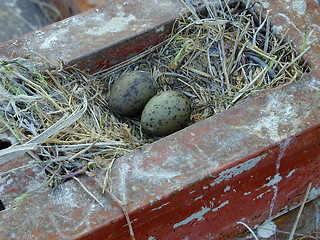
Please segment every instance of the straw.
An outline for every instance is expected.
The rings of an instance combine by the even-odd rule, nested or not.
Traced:
[[[205,7],[209,15],[205,17],[198,15],[191,1],[187,1],[186,6],[192,10],[192,14],[185,14],[175,21],[175,30],[164,42],[124,62],[106,70],[102,70],[93,74],[89,74],[73,66],[67,66],[60,61],[57,68],[40,72],[26,59],[15,59],[11,61],[0,61],[0,119],[21,143],[0,151],[0,163],[4,163],[22,154],[36,152],[40,159],[34,161],[34,165],[41,165],[51,181],[49,185],[53,187],[68,179],[104,168],[110,169],[116,159],[158,139],[145,133],[141,128],[139,118],[127,118],[116,115],[108,108],[108,99],[111,86],[123,73],[135,70],[142,70],[150,72],[157,82],[159,91],[168,90],[175,90],[186,94],[192,102],[190,125],[203,120],[215,114],[220,113],[255,94],[287,86],[300,79],[309,69],[302,57],[311,48],[306,46],[301,53],[297,53],[290,42],[285,42],[285,38],[277,36],[272,31],[268,14],[262,7],[257,14],[251,10],[254,4],[250,6],[238,1],[228,5],[220,1],[216,3],[205,1]],[[29,164],[16,169],[20,171],[33,165]],[[48,64],[54,66],[44,58],[40,56]],[[109,173],[104,182],[108,183]],[[263,14],[266,18],[262,19]]]

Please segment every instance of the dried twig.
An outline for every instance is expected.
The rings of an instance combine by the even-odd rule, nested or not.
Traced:
[[[85,191],[101,206],[104,207],[104,205],[97,199],[98,198],[94,196],[94,194],[89,191],[77,177],[73,176],[72,178],[76,180]]]
[[[300,207],[296,218],[294,223],[289,237],[288,240],[292,240],[295,234],[296,229],[301,215],[305,204],[307,200],[308,195],[310,191],[312,185],[311,181],[308,185],[305,195]]]
[[[105,190],[119,206],[122,210],[125,216],[126,220],[128,224],[130,236],[131,240],[135,240],[135,237],[133,229],[129,215],[126,209],[126,207],[113,193],[106,188]]]

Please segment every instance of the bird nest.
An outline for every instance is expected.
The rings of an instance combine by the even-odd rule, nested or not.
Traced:
[[[141,128],[139,118],[120,117],[112,113],[108,107],[108,96],[111,84],[126,72],[137,70],[149,71],[158,84],[160,90],[174,90],[184,93],[191,99],[192,107],[190,125],[224,111],[238,103],[257,94],[276,88],[281,88],[301,78],[309,69],[302,57],[309,48],[302,46],[300,53],[294,49],[291,42],[284,40],[286,35],[278,36],[271,26],[267,11],[260,7],[258,11],[253,11],[253,5],[245,5],[238,1],[235,5],[220,4],[206,5],[203,15],[188,5],[192,13],[181,17],[177,20],[172,34],[164,42],[133,58],[109,69],[92,74],[83,71],[74,66],[68,66],[59,61],[58,67],[41,72],[32,66],[28,59],[15,59],[11,61],[1,61],[0,68],[0,120],[4,125],[3,131],[9,129],[18,140],[19,144],[0,151],[1,162],[9,161],[15,154],[30,153],[35,160],[29,164],[9,171],[20,170],[40,165],[47,175],[46,185],[56,186],[68,179],[84,174],[92,175],[99,169],[110,169],[116,159],[158,139],[145,133]],[[31,154],[35,150],[37,154]]]

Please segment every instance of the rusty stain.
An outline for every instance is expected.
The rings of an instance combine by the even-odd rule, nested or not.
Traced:
[[[275,26],[282,31],[289,28],[288,39],[294,41],[299,51],[303,47],[302,40],[312,49],[306,55],[312,70],[301,82],[257,96],[229,110],[223,114],[217,115],[160,140],[116,161],[112,173],[114,194],[126,205],[137,239],[197,239],[202,236],[212,239],[229,239],[238,235],[244,228],[234,223],[241,220],[252,227],[281,212],[285,212],[299,204],[309,181],[313,182],[312,199],[320,193],[320,165],[320,71],[318,66],[320,53],[319,34],[319,6],[312,1],[297,1],[291,6],[285,1],[266,1]],[[174,1],[163,1],[160,7],[158,1],[136,1],[131,3],[119,0],[108,6],[90,10],[20,38],[0,45],[0,55],[7,58],[29,53],[29,48],[41,54],[53,63],[59,58],[92,71],[109,67],[161,41],[169,31],[174,19],[183,8]],[[0,233],[0,238],[9,239],[129,239],[127,223],[120,208],[110,197],[101,193],[104,172],[94,180],[85,176],[79,179],[105,206],[100,206],[74,181],[69,181],[53,192],[45,188],[35,195],[31,195],[14,210],[15,202],[5,198],[6,209],[1,212],[1,221],[7,223]],[[8,193],[21,194],[35,186],[34,176],[42,183],[45,177],[34,168],[19,175],[0,175],[0,196]],[[122,17],[128,20],[119,33],[113,28],[108,32],[100,22]],[[1,172],[29,163],[31,158],[25,156],[0,166]],[[126,29],[128,24],[133,25],[131,30]],[[140,6],[149,6],[146,11]],[[26,172],[33,177],[24,177]],[[37,59],[37,54],[29,57]]]

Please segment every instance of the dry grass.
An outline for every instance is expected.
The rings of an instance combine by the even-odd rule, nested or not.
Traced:
[[[49,185],[54,186],[66,180],[85,173],[92,175],[95,169],[106,168],[110,169],[114,160],[157,139],[147,135],[141,130],[139,118],[122,118],[113,114],[108,108],[108,95],[111,84],[122,74],[134,70],[143,70],[151,72],[159,86],[159,91],[171,89],[185,93],[192,101],[193,110],[190,124],[200,121],[215,114],[220,113],[251,96],[270,89],[282,87],[299,79],[307,70],[306,64],[301,58],[308,48],[299,53],[294,50],[291,43],[273,34],[268,17],[263,19],[263,14],[269,15],[265,10],[254,12],[251,6],[242,4],[227,5],[221,2],[217,5],[205,4],[207,12],[206,18],[196,14],[181,17],[175,24],[175,30],[165,42],[132,59],[114,67],[91,75],[71,66],[65,66],[61,61],[58,68],[41,73],[30,67],[26,67],[27,60],[17,59],[10,62],[1,61],[0,106],[1,118],[5,125],[19,140],[22,145],[0,152],[3,162],[9,160],[13,151],[25,152],[36,148],[39,158],[35,157],[34,164],[40,164],[48,175]]]

